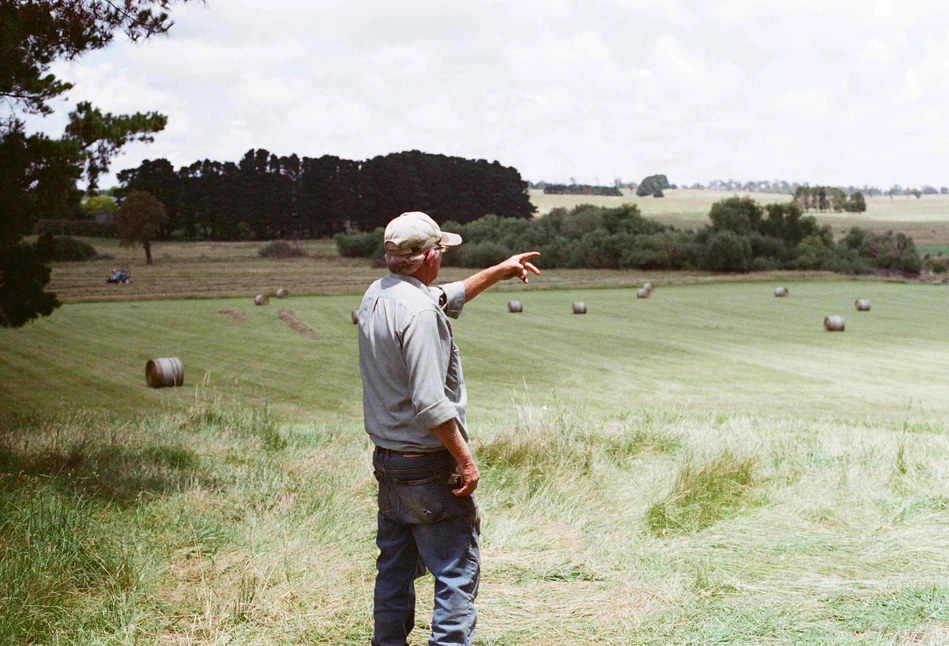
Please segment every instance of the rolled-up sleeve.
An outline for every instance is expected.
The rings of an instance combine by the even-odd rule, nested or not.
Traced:
[[[402,333],[402,353],[408,372],[412,401],[416,414],[416,419],[421,425],[430,430],[457,416],[456,408],[446,395],[445,384],[452,347],[451,332],[448,324],[438,312],[431,310],[421,312],[413,317]]]
[[[441,296],[438,300],[440,306],[447,316],[457,319],[461,314],[465,301],[465,289],[463,281],[456,281],[433,288],[442,292]]]

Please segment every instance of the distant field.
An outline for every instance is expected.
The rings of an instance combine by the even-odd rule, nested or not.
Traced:
[[[240,296],[249,299],[258,294],[274,294],[281,286],[295,295],[360,293],[386,270],[371,265],[368,260],[339,258],[332,241],[321,240],[304,243],[308,256],[304,258],[281,259],[261,258],[257,252],[263,242],[158,242],[153,247],[155,265],[147,266],[141,248],[120,248],[114,239],[83,238],[101,253],[111,255],[111,259],[88,262],[54,263],[49,287],[63,302],[138,300],[195,297],[203,298]],[[529,289],[576,287],[616,287],[639,286],[648,281],[660,284],[673,284],[777,279],[792,280],[796,278],[828,279],[836,276],[830,273],[804,272],[782,272],[748,275],[713,274],[706,272],[659,272],[598,270],[551,270],[531,282]],[[132,284],[117,285],[105,283],[112,267],[129,267],[132,275]],[[441,273],[443,280],[456,280],[471,274],[470,270],[447,267]],[[521,289],[518,284],[508,283],[498,289]]]
[[[935,415],[948,413],[949,321],[945,316],[946,288],[940,285],[904,285],[868,281],[790,282],[792,298],[774,299],[772,283],[750,283],[661,286],[650,300],[637,300],[633,289],[607,289],[495,292],[476,300],[456,327],[471,375],[473,401],[491,411],[527,383],[533,395],[547,402],[600,407],[673,405],[706,410],[795,411],[805,402],[811,414]],[[255,307],[250,298],[72,304],[19,330],[0,329],[0,372],[17,377],[0,383],[0,408],[86,405],[130,412],[189,402],[198,383],[210,394],[281,406],[307,417],[338,413],[353,417],[359,410],[354,334],[349,312],[359,306],[360,294],[275,300],[265,307]],[[186,366],[188,388],[176,392],[145,389],[143,373],[146,360],[162,356],[181,356]],[[301,337],[275,316],[281,307],[289,307],[318,334],[316,340]],[[823,316],[837,313],[847,316],[848,331],[840,336],[822,332]],[[507,315],[504,304],[514,293],[525,307],[523,316]],[[874,310],[868,315],[852,311],[857,297],[872,298]],[[571,302],[585,300],[591,312],[585,316],[569,315]],[[239,311],[246,321],[238,322],[220,310]]]
[[[750,197],[762,204],[790,201],[791,195],[681,189],[666,191],[664,198],[637,197],[634,192],[625,189],[623,197],[544,195],[542,190],[530,189],[530,198],[540,214],[544,214],[557,207],[571,208],[577,204],[588,203],[600,206],[616,206],[626,203],[636,204],[644,215],[681,228],[692,228],[706,224],[709,208],[716,202],[733,196]],[[919,244],[949,244],[949,195],[926,195],[918,199],[914,197],[876,197],[867,199],[868,210],[862,214],[845,214],[809,212],[822,222],[830,224],[838,235],[855,225],[877,231],[895,230],[911,234]]]

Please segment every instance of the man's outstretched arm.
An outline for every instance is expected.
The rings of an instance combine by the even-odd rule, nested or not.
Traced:
[[[512,256],[501,263],[483,270],[464,280],[465,294],[465,303],[471,301],[482,292],[501,281],[513,278],[517,278],[527,284],[529,272],[540,276],[540,270],[529,261],[539,256],[540,252],[528,252]]]

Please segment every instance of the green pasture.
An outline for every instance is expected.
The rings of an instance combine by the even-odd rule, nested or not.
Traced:
[[[650,299],[637,299],[634,289],[517,290],[482,294],[453,325],[469,383],[471,445],[483,477],[477,495],[483,516],[483,575],[476,646],[776,644],[797,645],[949,644],[949,327],[945,286],[859,281],[790,281],[789,298],[774,298],[772,281],[659,286]],[[0,332],[0,644],[200,644],[364,646],[370,638],[375,516],[369,445],[362,428],[354,310],[358,295],[279,299],[257,308],[245,298],[72,303],[21,329]],[[177,355],[185,365],[185,387],[155,390],[145,387],[146,360]],[[414,644],[425,643],[431,610],[432,578],[421,578]],[[316,333],[306,338],[277,317],[284,306]],[[821,320],[829,313],[846,317],[845,333],[824,333]],[[855,312],[854,299],[870,298],[871,312]],[[523,314],[506,313],[508,299],[521,300]],[[570,304],[583,300],[589,313],[574,316]]]
[[[636,204],[643,215],[680,228],[689,229],[708,224],[708,212],[714,203],[733,196],[748,197],[762,204],[791,201],[791,195],[685,189],[667,190],[664,198],[636,197],[635,192],[624,189],[622,197],[562,195],[546,195],[540,189],[530,189],[530,198],[539,215],[544,215],[554,208],[571,208],[580,204],[591,204],[604,207],[616,207],[626,203]],[[867,198],[867,212],[861,213],[807,212],[821,222],[832,227],[836,235],[843,235],[852,227],[856,226],[882,232],[891,230],[910,234],[918,244],[949,244],[949,195],[925,195],[918,199],[914,196],[882,197]]]
[[[771,283],[685,285],[657,289],[651,299],[637,299],[634,289],[571,290],[489,293],[470,303],[454,327],[470,383],[473,419],[505,414],[513,397],[528,396],[544,405],[560,404],[606,411],[620,407],[671,406],[710,411],[806,411],[815,415],[937,416],[949,412],[949,328],[944,287],[862,281],[789,283],[790,298],[774,298]],[[361,410],[355,327],[349,317],[360,301],[359,295],[291,298],[257,308],[248,298],[70,304],[20,330],[0,330],[0,369],[7,377],[0,386],[0,405],[7,410],[83,406],[130,414],[188,405],[198,389],[205,395],[273,406],[304,419],[357,418]],[[177,390],[146,389],[143,369],[149,358],[179,356],[185,365],[185,387]],[[289,308],[316,332],[314,339],[301,336],[276,316],[281,308]],[[848,328],[842,335],[823,332],[823,317],[832,314],[844,314]],[[507,299],[521,299],[525,312],[516,316],[506,312]],[[873,309],[868,314],[854,311],[855,298],[870,298]],[[586,301],[589,314],[572,315],[573,301]],[[235,311],[247,319],[239,322],[221,310]]]

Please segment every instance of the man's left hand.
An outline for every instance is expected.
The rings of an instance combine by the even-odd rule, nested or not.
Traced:
[[[503,279],[517,278],[526,284],[528,282],[528,276],[529,272],[540,276],[540,271],[530,260],[539,256],[539,252],[534,251],[515,255],[496,266],[500,269]]]

